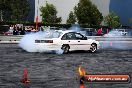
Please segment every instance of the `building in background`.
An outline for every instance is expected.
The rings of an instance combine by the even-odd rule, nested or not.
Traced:
[[[116,13],[120,18],[121,20],[121,24],[123,25],[130,26],[130,18],[132,18],[132,14],[131,10],[132,6],[132,0],[91,0],[97,7],[102,14],[104,16],[108,15],[110,11],[112,11]],[[79,0],[39,0],[39,3],[38,0],[29,0],[31,5],[31,11],[29,17],[30,20],[34,20],[35,22],[35,18],[38,14],[39,17],[39,21],[40,23],[42,19],[40,15],[41,14],[39,9],[41,6],[45,6],[46,1],[51,4],[55,5],[57,9],[58,13],[57,15],[60,17],[61,15],[62,19],[62,23],[66,23],[66,21],[71,10],[72,12],[73,10],[74,7],[76,7],[74,6],[78,4]],[[37,12],[38,9],[38,13]]]
[[[74,7],[78,4],[79,0],[39,0],[35,0],[35,16],[37,16],[37,8],[38,10],[41,6],[45,6],[46,2],[47,1],[47,2],[56,6],[58,12],[57,16],[58,14],[58,17],[62,17],[62,23],[66,23],[66,21],[69,15],[70,11],[73,11]],[[110,1],[109,3],[110,0],[91,0],[97,7],[99,9],[103,16],[106,16],[109,12],[109,5]],[[39,18],[39,22],[41,22],[42,19],[40,15],[41,13],[39,9],[38,14]],[[39,3],[37,2],[39,1]],[[35,19],[34,20],[35,22]]]
[[[113,11],[114,12],[119,16],[121,20],[121,24],[125,26],[130,26],[131,25],[130,22],[130,18],[132,18],[132,10],[131,12],[132,6],[132,0],[110,0],[109,7],[109,11]]]

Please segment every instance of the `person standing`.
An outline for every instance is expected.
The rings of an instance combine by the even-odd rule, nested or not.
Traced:
[[[13,33],[13,35],[18,35],[18,31],[16,27],[15,26]]]
[[[97,30],[97,34],[98,36],[102,36],[103,35],[103,31],[101,27],[100,29]]]

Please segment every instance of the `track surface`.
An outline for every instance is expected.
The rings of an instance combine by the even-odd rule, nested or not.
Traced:
[[[78,73],[77,69],[80,64],[84,67],[88,74],[108,74],[112,73],[121,74],[125,74],[129,73],[132,77],[132,50],[115,50],[111,49],[99,50],[98,52],[94,53],[90,53],[82,51],[78,52],[72,52],[68,54],[61,55],[45,53],[29,53],[21,49],[15,44],[0,44],[0,88],[79,88],[79,84]],[[85,88],[132,88],[132,83],[124,84],[101,84],[87,83]],[[28,74],[30,81],[31,82],[27,85],[22,84],[20,81],[22,79],[24,68],[28,68]]]

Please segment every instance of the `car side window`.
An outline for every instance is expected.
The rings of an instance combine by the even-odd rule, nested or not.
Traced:
[[[62,40],[66,40],[67,38],[66,39],[67,34],[64,34],[61,39]]]
[[[76,39],[79,40],[84,40],[84,38],[81,34],[77,33],[75,33]]]
[[[73,33],[69,33],[65,34],[62,38],[62,40],[75,40],[76,38],[75,34]]]

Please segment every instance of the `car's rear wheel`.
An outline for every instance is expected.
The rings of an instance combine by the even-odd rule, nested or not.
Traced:
[[[97,47],[97,46],[94,42],[92,45],[91,43],[90,52],[94,53],[95,51],[96,53]]]
[[[69,46],[67,45],[63,45],[61,49],[62,49],[64,54],[68,53],[69,51]]]

